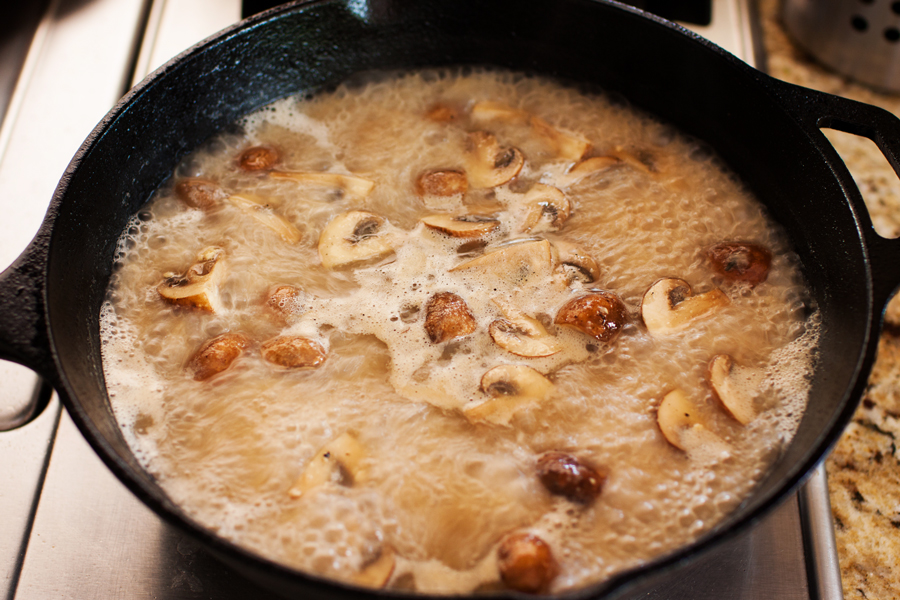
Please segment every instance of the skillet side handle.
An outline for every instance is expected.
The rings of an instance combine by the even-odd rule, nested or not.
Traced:
[[[52,382],[56,382],[56,374],[47,330],[45,292],[46,271],[50,236],[49,229],[45,225],[26,249],[9,268],[0,274],[0,358],[22,364]]]
[[[798,86],[760,74],[765,79],[764,83],[781,99],[784,107],[808,129],[810,137],[837,176],[847,196],[853,204],[864,237],[870,252],[874,297],[877,308],[882,309],[900,285],[900,239],[887,239],[876,233],[858,188],[846,168],[841,158],[820,129],[831,128],[867,138],[875,143],[900,178],[900,119],[884,109],[838,96]]]

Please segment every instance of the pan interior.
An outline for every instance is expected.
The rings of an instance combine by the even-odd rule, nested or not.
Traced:
[[[170,519],[184,518],[139,465],[120,434],[106,394],[100,355],[98,314],[110,276],[117,239],[130,219],[186,153],[251,110],[286,95],[327,88],[357,72],[448,65],[491,65],[543,74],[615,92],[640,108],[710,144],[753,191],[788,232],[823,318],[824,328],[809,408],[791,445],[758,490],[722,527],[750,516],[795,482],[840,433],[836,427],[858,387],[858,369],[865,356],[872,316],[867,263],[854,216],[835,177],[803,131],[748,67],[675,29],[605,3],[574,0],[530,0],[526,11],[521,2],[460,0],[450,3],[387,0],[364,3],[319,2],[278,10],[243,25],[180,58],[142,84],[107,117],[76,157],[77,167],[58,192],[59,210],[51,243],[47,293],[50,328],[67,406],[95,448],[132,490]],[[225,554],[237,552],[223,542],[212,542]]]

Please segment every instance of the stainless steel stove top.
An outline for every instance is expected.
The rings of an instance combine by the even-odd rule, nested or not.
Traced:
[[[218,562],[177,530],[164,523],[120,484],[93,453],[54,397],[34,421],[9,429],[28,418],[37,400],[48,393],[30,371],[0,361],[0,573],[0,598],[27,600],[102,598],[108,600],[274,598]],[[129,86],[177,53],[240,18],[240,0],[52,0],[33,37],[0,133],[0,267],[11,263],[36,232],[60,175],[84,138]],[[820,467],[801,491],[752,529],[732,541],[634,591],[627,597],[653,599],[839,600],[842,595],[824,472]],[[752,32],[752,17],[746,0],[713,0],[713,24],[693,29],[752,64],[758,64]]]

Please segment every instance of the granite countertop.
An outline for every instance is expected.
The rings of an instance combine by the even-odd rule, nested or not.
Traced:
[[[881,336],[878,356],[863,401],[826,464],[844,594],[847,599],[877,599],[900,598],[900,452],[896,446],[900,436],[900,296],[895,296],[888,308],[884,330]],[[900,95],[881,93],[850,80],[818,64],[789,38],[780,19],[782,0],[757,0],[768,72],[775,77],[797,84],[880,106],[900,116]],[[864,196],[877,232],[887,237],[900,237],[900,181],[871,141],[839,132],[827,132],[829,139],[846,162]]]

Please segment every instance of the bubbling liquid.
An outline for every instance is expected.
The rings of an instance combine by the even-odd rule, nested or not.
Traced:
[[[115,271],[101,315],[104,368],[113,408],[132,449],[173,500],[214,532],[277,562],[324,576],[371,586],[359,575],[389,548],[393,565],[382,585],[439,594],[502,588],[496,549],[506,534],[527,531],[547,542],[559,569],[545,590],[559,591],[596,582],[686,544],[711,528],[746,497],[789,441],[805,408],[818,331],[817,317],[785,237],[740,183],[702,146],[623,104],[515,72],[428,72],[374,78],[309,98],[289,98],[263,108],[187,157],[120,239]],[[440,198],[419,196],[414,182],[429,169],[470,169],[471,131],[488,130],[505,147],[518,147],[526,161],[510,182]],[[720,287],[730,302],[669,335],[653,335],[641,322],[641,300],[650,285],[664,276],[688,281],[697,294]],[[587,284],[565,276],[555,255],[528,274],[456,267],[518,240],[576,244],[599,263],[600,278]],[[326,269],[320,258],[320,237],[331,220],[350,211],[366,211],[386,219],[378,234],[390,237],[394,251],[373,261]],[[552,393],[494,421],[474,418],[466,410],[491,400],[478,383],[487,370],[501,364],[528,365],[552,381]],[[156,289],[169,271],[183,272],[208,245],[224,248],[226,272],[219,289],[221,307],[213,312],[166,303]],[[600,496],[587,504],[550,493],[534,473],[537,456],[550,450],[573,454],[607,476]],[[619,337],[606,343],[552,320],[562,305],[593,290],[612,292],[621,299],[628,317]],[[293,225],[299,239],[291,241],[229,201],[204,210],[186,206],[173,190],[176,181],[201,176],[229,194],[251,197]],[[729,282],[712,270],[704,250],[721,241],[752,241],[773,254],[767,279],[757,286]],[[740,382],[760,414],[743,426],[722,409],[710,388],[706,365],[716,354],[728,354],[753,374]],[[249,145],[277,148],[279,171],[347,174],[375,182],[364,198],[338,186],[306,184],[236,167],[236,157]],[[302,493],[292,493],[322,448],[348,431],[364,450],[352,476],[330,480]],[[494,321],[511,318],[509,307],[541,323],[560,349],[548,356],[521,356],[501,346],[489,332]],[[656,420],[660,400],[676,387],[691,399],[706,431],[684,450],[668,442]],[[442,343],[431,341],[424,325],[429,298],[446,291],[464,299],[474,321],[474,332]],[[185,369],[200,344],[225,332],[241,332],[250,345],[229,368],[202,382]],[[539,233],[525,231],[523,199],[537,183],[559,188],[572,205],[563,225]],[[320,343],[327,358],[316,368],[282,369],[264,360],[258,345],[280,335],[300,335]],[[614,166],[576,180],[570,173],[578,159],[565,157],[526,116],[591,143],[590,156],[618,156]],[[468,213],[489,214],[499,225],[472,245],[420,223],[423,216]],[[265,296],[277,284],[302,290],[291,311],[273,311]],[[478,121],[471,113],[479,101],[512,108],[515,118]],[[455,112],[452,120],[430,118],[436,105]]]

